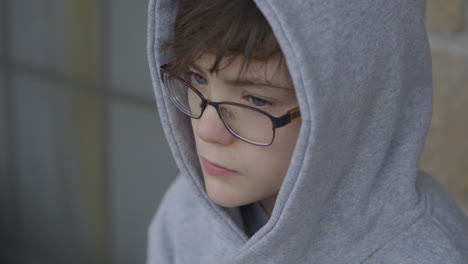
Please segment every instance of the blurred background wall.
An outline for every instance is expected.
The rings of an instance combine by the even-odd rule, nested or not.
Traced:
[[[144,263],[146,252],[146,230],[165,189],[177,173],[158,120],[146,57],[146,0],[0,0],[0,215],[0,263],[46,263],[50,264],[67,263]]]
[[[421,167],[435,176],[454,197],[468,217],[468,0],[427,0],[426,25],[429,33],[433,62],[433,74],[434,102],[433,117],[429,134],[426,142],[426,146],[421,161]]]
[[[144,263],[146,252],[146,229],[166,188],[176,174],[176,169],[163,135],[154,103],[151,84],[146,60],[146,0],[0,0],[0,263],[13,264],[46,263],[50,264],[97,263]],[[451,193],[468,215],[468,0],[428,0],[427,22],[433,54],[434,68],[434,117],[426,148],[420,166],[433,174]]]

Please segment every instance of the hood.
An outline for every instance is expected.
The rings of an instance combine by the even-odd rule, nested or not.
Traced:
[[[374,253],[417,220],[425,211],[424,200],[417,189],[418,164],[431,118],[431,58],[424,25],[424,1],[382,0],[318,0],[302,1],[256,0],[255,2],[270,24],[284,54],[295,88],[302,116],[302,125],[290,166],[279,193],[270,220],[250,239],[236,223],[239,219],[234,210],[223,208],[213,203],[206,194],[195,151],[189,119],[177,110],[165,96],[158,68],[174,59],[171,54],[158,47],[171,38],[177,10],[177,0],[151,0],[149,12],[148,48],[151,71],[158,109],[167,139],[182,176],[186,178],[212,218],[227,230],[224,238],[232,254],[226,258],[233,263],[253,263],[261,259],[267,263],[269,258],[275,258],[276,263],[344,263],[342,258],[346,256],[346,263],[357,263]],[[296,262],[290,262],[290,256],[295,256]],[[307,247],[297,247],[291,245],[307,245]]]

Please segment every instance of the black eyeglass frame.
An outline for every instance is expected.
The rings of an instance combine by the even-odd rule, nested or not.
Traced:
[[[160,67],[160,77],[164,84],[164,74],[167,74],[173,78],[175,78],[181,82],[189,88],[194,92],[201,98],[202,102],[201,106],[201,111],[199,115],[194,115],[185,111],[182,107],[181,108],[171,95],[170,97],[171,101],[176,105],[178,109],[191,118],[198,119],[203,115],[204,111],[208,105],[213,106],[216,110],[220,119],[222,120],[224,125],[232,135],[248,143],[260,146],[268,146],[272,144],[274,140],[275,136],[275,132],[276,128],[282,127],[296,120],[300,119],[300,115],[301,116],[299,107],[296,107],[287,111],[287,113],[279,117],[272,116],[272,115],[260,109],[250,106],[243,104],[232,102],[224,101],[218,102],[214,102],[209,100],[204,97],[202,93],[182,78],[168,70],[169,64],[166,64]],[[228,124],[221,113],[219,107],[221,104],[228,105],[232,105],[252,110],[262,114],[271,119],[272,125],[273,136],[269,143],[259,143],[245,138],[235,132]]]

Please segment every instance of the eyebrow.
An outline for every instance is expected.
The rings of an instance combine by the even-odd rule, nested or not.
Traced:
[[[247,86],[267,88],[272,88],[288,90],[293,90],[292,87],[287,86],[283,86],[270,82],[267,81],[263,79],[253,78],[244,78],[246,77],[240,78],[239,76],[239,78],[232,80],[224,80],[225,83],[229,85],[236,86]],[[200,67],[200,66],[195,63],[193,63],[188,66],[195,68],[194,69],[206,75],[206,71]]]

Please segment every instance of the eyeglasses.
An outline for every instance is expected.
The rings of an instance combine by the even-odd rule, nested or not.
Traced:
[[[262,146],[267,146],[272,144],[275,136],[275,129],[286,125],[300,118],[299,106],[290,110],[285,114],[279,117],[275,117],[260,109],[250,106],[234,102],[212,102],[205,98],[201,92],[187,82],[187,81],[168,70],[168,64],[160,67],[161,76],[165,87],[172,102],[178,109],[188,116],[195,119],[199,119],[208,105],[213,106],[229,132],[239,139],[252,144]]]

